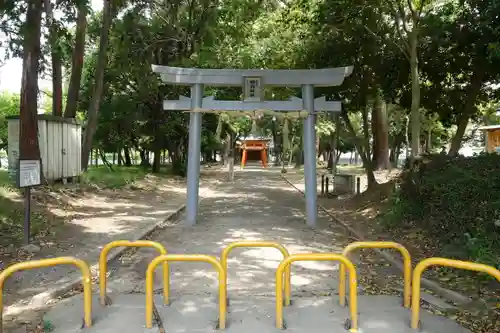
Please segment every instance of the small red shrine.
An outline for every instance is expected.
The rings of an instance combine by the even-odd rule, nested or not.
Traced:
[[[267,167],[267,157],[269,142],[270,140],[266,138],[243,138],[245,139],[240,139],[240,143],[239,147],[241,152],[241,167],[243,168],[249,160],[260,160],[262,166],[265,168]]]

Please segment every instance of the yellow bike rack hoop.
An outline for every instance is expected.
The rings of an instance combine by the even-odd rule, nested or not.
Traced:
[[[222,251],[221,256],[221,263],[226,272],[226,277],[227,279],[228,263],[228,259],[230,252],[236,248],[255,248],[260,247],[274,248],[278,250],[282,253],[284,259],[290,256],[289,252],[284,246],[279,243],[270,241],[240,241],[231,243]],[[287,306],[291,304],[291,269],[289,265],[284,272],[284,284],[285,300],[284,304]],[[227,287],[227,281],[226,284]]]
[[[411,309],[412,313],[411,318],[411,328],[418,329],[419,325],[420,303],[420,290],[421,278],[424,271],[431,266],[443,266],[472,271],[482,272],[490,275],[496,278],[500,283],[500,270],[488,265],[445,258],[434,257],[425,259],[418,263],[413,273],[412,289],[412,305]]]
[[[404,265],[403,274],[404,285],[403,300],[403,304],[405,308],[410,308],[411,291],[412,265],[410,253],[404,246],[396,242],[384,241],[363,241],[361,242],[354,242],[345,247],[342,254],[347,257],[353,251],[357,249],[369,248],[386,249],[395,249],[399,251],[403,258],[403,267]],[[340,262],[339,273],[339,303],[341,306],[345,306],[346,296],[346,274],[344,265]]]
[[[110,250],[117,247],[147,247],[154,248],[162,255],[166,255],[167,252],[163,245],[157,242],[146,240],[128,241],[130,240],[118,240],[106,244],[101,251],[99,259],[99,276],[100,298],[100,302],[103,306],[107,305],[107,256]],[[166,261],[163,266],[163,280],[164,300],[165,304],[169,304],[169,290],[170,280],[169,267]]]
[[[338,261],[344,265],[349,272],[349,305],[350,319],[346,319],[346,328],[352,333],[358,332],[357,279],[357,275],[356,270],[352,262],[346,257],[344,255],[332,253],[306,253],[304,254],[297,254],[291,255],[282,261],[276,271],[276,291],[275,289],[276,299],[275,305],[276,309],[276,328],[280,329],[284,329],[283,314],[283,298],[282,277],[284,272],[293,262],[300,261]]]
[[[3,301],[2,299],[4,282],[9,276],[18,271],[19,271],[37,268],[42,268],[60,265],[73,265],[80,269],[82,276],[82,283],[84,291],[84,325],[87,329],[92,326],[92,297],[91,274],[89,266],[82,260],[72,257],[57,257],[55,258],[27,261],[14,264],[8,267],[0,273],[0,316],[3,312]],[[0,320],[0,333],[4,331]]]
[[[162,263],[171,262],[205,262],[210,264],[217,270],[219,277],[219,305],[219,314],[218,329],[225,329],[226,325],[226,312],[227,308],[226,303],[226,272],[217,258],[213,256],[198,254],[168,254],[166,255],[161,255],[152,260],[147,269],[146,274],[146,309],[145,313],[146,321],[146,328],[152,328],[153,324],[153,305],[154,273],[157,266]]]

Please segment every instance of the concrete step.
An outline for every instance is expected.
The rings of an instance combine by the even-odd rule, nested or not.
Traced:
[[[93,313],[94,322],[92,327],[82,331],[83,299],[81,294],[62,301],[45,315],[44,319],[50,321],[54,328],[53,333],[71,333],[75,332],[102,333],[181,333],[222,332],[215,327],[218,321],[218,306],[212,295],[196,295],[182,296],[172,299],[170,305],[164,305],[162,295],[155,295],[155,303],[164,331],[157,327],[145,329],[145,296],[141,294],[122,295],[112,296],[112,305],[105,307],[100,306],[96,297],[94,298]],[[291,333],[346,333],[345,323],[349,316],[348,308],[343,308],[339,306],[335,297],[294,298],[292,306],[283,308],[286,330]],[[413,333],[418,332],[409,327],[411,311],[402,307],[400,298],[389,296],[360,296],[358,300],[359,304],[359,333]],[[275,302],[273,297],[246,297],[242,298],[231,298],[227,315],[227,333],[283,332],[275,327]],[[422,308],[420,333],[471,333],[453,321],[446,318],[434,315]]]

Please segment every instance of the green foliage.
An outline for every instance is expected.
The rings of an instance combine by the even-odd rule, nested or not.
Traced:
[[[18,94],[13,94],[5,92],[1,92],[0,95],[0,149],[4,149],[7,145],[8,131],[7,133],[8,125],[8,121],[6,117],[19,114],[20,108],[20,99]]]
[[[423,76],[422,102],[425,108],[439,113],[441,119],[448,124],[456,122],[456,118],[465,112],[469,112],[471,117],[476,120],[480,115],[479,109],[473,107],[469,110],[465,110],[468,103],[474,105],[490,100],[495,92],[492,85],[484,83],[494,81],[498,82],[500,71],[500,56],[495,45],[500,37],[498,26],[492,23],[498,16],[500,8],[500,1],[488,1],[468,0],[466,1],[448,1],[423,18],[422,33],[427,36],[421,45],[421,56],[420,63]],[[467,100],[474,97],[473,103]]]
[[[500,103],[498,100],[492,100],[494,101],[489,101],[479,106],[479,109],[481,113],[482,117],[482,122],[486,125],[496,125],[500,124],[500,113],[496,110],[499,109]]]
[[[87,172],[83,173],[81,181],[86,184],[93,184],[103,188],[120,188],[127,185],[131,185],[137,181],[145,178],[148,171],[141,167],[118,167],[111,170],[105,166],[100,166],[98,167],[90,167]]]
[[[438,240],[447,254],[453,256],[458,256],[467,260],[472,260],[494,265],[498,265],[500,256],[500,176],[500,154],[482,154],[474,157],[458,157],[452,158],[445,155],[434,155],[425,157],[406,169],[401,177],[400,186],[392,198],[391,207],[384,217],[385,223],[392,227],[399,226],[406,221],[428,232],[429,236]]]
[[[3,237],[0,237],[0,247],[12,244],[17,244],[21,242],[23,238],[23,228],[24,204],[21,196],[21,192],[17,189],[11,180],[8,171],[2,168],[0,171],[0,233]],[[31,220],[31,230],[33,234],[37,234],[45,229],[47,226],[46,220],[43,215],[36,211],[32,211]]]
[[[49,320],[43,320],[43,327],[44,333],[52,332],[54,329],[54,324]]]

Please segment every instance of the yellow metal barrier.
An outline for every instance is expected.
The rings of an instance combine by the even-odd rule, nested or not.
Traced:
[[[99,263],[100,296],[100,301],[102,305],[106,306],[107,272],[107,256],[109,252],[112,248],[121,247],[151,247],[156,249],[162,255],[166,255],[167,251],[160,243],[147,240],[127,241],[129,240],[117,240],[109,243],[105,245],[100,254]],[[169,301],[169,270],[168,263],[164,263],[163,268],[163,279],[164,299],[166,305]]]
[[[471,262],[435,257],[433,258],[428,258],[423,260],[417,264],[413,273],[412,289],[412,307],[411,328],[417,329],[419,325],[420,301],[420,290],[421,276],[426,269],[431,266],[444,266],[473,271],[482,272],[490,275],[496,278],[500,283],[500,270],[497,269],[491,266]]]
[[[77,266],[80,270],[83,278],[82,283],[84,291],[84,324],[86,328],[92,327],[92,297],[91,274],[89,266],[82,260],[71,257],[58,257],[47,259],[35,260],[17,263],[8,267],[0,273],[0,317],[3,312],[3,305],[2,298],[4,282],[9,276],[18,271],[37,268],[42,268],[60,265],[72,265]],[[4,332],[0,320],[0,333]]]
[[[241,241],[237,242],[230,243],[222,252],[221,257],[221,263],[226,272],[228,266],[227,262],[229,254],[233,249],[247,247],[245,248],[256,247],[265,247],[278,249],[282,254],[284,258],[290,257],[290,255],[287,249],[282,245],[276,242],[264,241]],[[284,280],[285,306],[290,305],[291,299],[291,269],[289,265],[285,271]]]
[[[404,291],[403,295],[404,303],[403,301],[404,307],[408,308],[410,307],[411,291],[411,274],[412,268],[411,257],[407,249],[400,244],[394,242],[378,241],[374,241],[370,242],[354,242],[350,244],[343,250],[342,254],[347,257],[349,253],[357,249],[364,248],[371,248],[394,249],[398,250],[401,254],[403,258],[404,266],[403,276],[404,282]],[[339,269],[339,302],[341,306],[345,306],[346,284],[346,274],[344,265],[341,262]]]
[[[351,261],[343,255],[331,253],[308,253],[306,254],[297,254],[291,255],[282,261],[276,271],[276,328],[283,329],[283,294],[282,277],[285,270],[295,261],[338,261],[347,267],[349,274],[349,294],[350,300],[349,304],[350,316],[351,318],[346,321],[346,328],[353,333],[358,332],[357,301],[357,276],[355,268]]]
[[[205,262],[210,264],[218,271],[219,279],[219,329],[225,329],[226,317],[226,272],[225,270],[216,257],[207,255],[195,254],[190,255],[174,254],[162,255],[155,258],[148,266],[146,273],[146,328],[152,328],[153,322],[153,288],[154,272],[157,266],[162,263],[171,261],[194,262]]]

